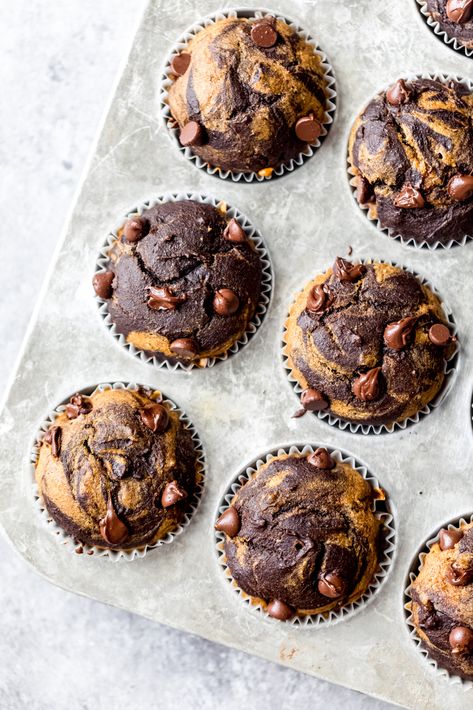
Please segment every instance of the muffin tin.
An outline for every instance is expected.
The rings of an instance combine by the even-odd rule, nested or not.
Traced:
[[[348,134],[358,108],[382,86],[409,72],[468,75],[469,60],[439,43],[421,22],[415,2],[374,3],[370,0],[275,0],[273,12],[294,17],[328,53],[337,77],[338,108],[334,124],[318,153],[294,173],[261,184],[216,180],[179,157],[159,119],[159,71],[181,31],[216,9],[212,0],[192,0],[185,4],[151,0],[120,82],[33,322],[0,421],[0,523],[13,545],[36,570],[57,585],[219,642],[407,707],[446,710],[471,704],[471,692],[447,682],[427,665],[409,635],[402,605],[407,572],[421,542],[447,520],[469,512],[473,461],[471,430],[472,345],[473,315],[471,310],[473,246],[433,252],[405,247],[381,234],[354,205],[345,167]],[[267,622],[230,599],[216,558],[213,525],[216,509],[234,475],[260,452],[296,443],[319,443],[348,452],[386,486],[396,519],[397,539],[394,564],[378,595],[354,617],[336,624],[305,628]],[[98,250],[118,215],[147,196],[168,190],[202,193],[238,206],[260,232],[271,255],[275,280],[272,303],[258,332],[244,349],[215,368],[177,373],[148,366],[114,345],[99,318],[91,284]],[[37,422],[65,395],[95,382],[147,382],[168,394],[189,416],[202,440],[207,462],[205,492],[185,534],[130,564],[111,564],[94,556],[68,554],[39,522],[31,490],[30,449]],[[296,292],[337,255],[346,257],[351,245],[354,259],[371,258],[397,262],[428,277],[454,312],[463,355],[451,390],[439,407],[414,426],[383,436],[363,436],[334,428],[315,417],[291,418],[296,402],[280,360],[280,334],[288,308]]]

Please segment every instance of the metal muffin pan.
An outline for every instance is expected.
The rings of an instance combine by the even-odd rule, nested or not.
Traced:
[[[17,550],[36,570],[57,585],[158,621],[410,708],[452,709],[473,703],[473,696],[432,673],[409,636],[403,610],[404,582],[419,545],[446,520],[468,513],[473,463],[471,432],[472,339],[473,245],[431,253],[406,247],[379,233],[354,204],[346,174],[347,137],[358,108],[381,87],[410,71],[468,75],[469,60],[438,42],[420,20],[415,2],[404,0],[381,3],[364,0],[275,0],[273,11],[293,17],[324,47],[335,69],[339,101],[336,119],[323,146],[305,166],[275,181],[254,185],[214,179],[178,155],[159,120],[159,77],[170,48],[186,27],[217,8],[212,0],[190,0],[184,4],[151,0],[119,83],[73,211],[37,307],[0,421],[0,524]],[[396,513],[398,540],[395,563],[378,596],[357,615],[332,627],[299,629],[283,624],[269,624],[230,601],[214,553],[213,513],[234,474],[260,452],[295,443],[322,442],[353,455],[385,485]],[[91,283],[97,253],[106,234],[126,208],[149,195],[166,191],[194,191],[211,195],[239,208],[262,234],[271,256],[275,278],[272,303],[262,326],[244,349],[218,367],[178,374],[151,368],[115,346],[98,318]],[[42,416],[68,393],[92,383],[116,381],[144,381],[168,394],[188,414],[202,439],[207,461],[205,494],[186,534],[130,564],[112,565],[94,556],[67,554],[38,522],[31,493],[29,459],[31,439]],[[399,262],[425,275],[443,296],[454,314],[462,350],[459,369],[450,393],[438,408],[415,426],[380,437],[366,437],[332,427],[314,417],[291,419],[295,402],[280,360],[280,334],[288,308],[299,289],[337,255],[345,256],[351,244],[354,258],[372,258]]]

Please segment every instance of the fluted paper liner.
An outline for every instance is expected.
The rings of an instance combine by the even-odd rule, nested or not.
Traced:
[[[411,586],[423,565],[424,558],[428,553],[433,545],[439,541],[439,534],[441,529],[445,528],[452,529],[473,522],[473,515],[456,517],[450,520],[440,527],[435,534],[424,542],[420,547],[414,557],[408,572],[404,594],[404,614],[408,632],[410,637],[425,660],[427,666],[441,678],[454,685],[460,684],[466,691],[473,688],[473,682],[462,678],[460,676],[451,674],[435,660],[431,658],[427,649],[423,646],[421,638],[418,635],[413,620],[411,609],[412,596],[411,593]]]
[[[373,504],[376,517],[381,521],[384,529],[383,544],[380,554],[379,564],[371,582],[362,596],[338,609],[320,613],[294,617],[285,623],[295,627],[310,627],[329,626],[351,617],[364,608],[379,592],[392,566],[396,551],[396,534],[395,521],[388,498],[384,500],[375,500]],[[362,475],[365,480],[369,482],[373,489],[384,489],[364,465],[359,462],[350,454],[339,449],[320,444],[294,444],[289,446],[277,447],[256,458],[246,467],[242,469],[234,476],[219,503],[215,520],[230,507],[233,499],[242,486],[254,477],[260,467],[277,457],[286,454],[297,454],[308,455],[320,446],[326,448],[335,460],[348,464]],[[227,584],[233,593],[248,609],[273,623],[282,623],[268,615],[265,602],[244,592],[235,581],[227,564],[224,548],[225,534],[215,530],[215,546],[217,558]]]
[[[244,9],[223,10],[209,16],[194,24],[186,30],[173,47],[162,71],[160,94],[160,114],[169,136],[174,144],[184,157],[191,161],[199,168],[204,170],[210,175],[215,175],[223,179],[230,179],[235,182],[243,181],[249,183],[255,181],[261,182],[279,177],[292,172],[303,164],[314,155],[325,139],[334,120],[336,109],[336,90],[334,73],[325,53],[318,47],[314,39],[293,20],[276,12],[264,9]],[[207,163],[199,157],[193,154],[191,148],[182,146],[179,141],[179,129],[171,113],[168,103],[168,89],[174,82],[171,62],[173,57],[186,49],[189,42],[193,37],[206,27],[220,20],[239,17],[246,18],[262,18],[268,15],[284,22],[305,41],[312,46],[316,55],[320,57],[325,81],[326,108],[320,137],[312,144],[308,144],[304,150],[296,158],[286,162],[273,169],[269,176],[264,176],[257,172],[245,172],[225,170]]]
[[[468,48],[456,38],[450,36],[432,16],[425,0],[415,0],[419,10],[422,19],[435,36],[452,49],[469,57],[473,57],[473,48]]]
[[[349,183],[353,198],[356,205],[363,215],[375,225],[379,232],[401,243],[406,246],[421,249],[425,249],[433,251],[437,249],[448,249],[452,247],[463,246],[473,239],[473,234],[464,235],[461,239],[451,240],[444,244],[439,241],[431,243],[414,239],[414,237],[407,238],[399,234],[394,230],[390,228],[382,226],[380,220],[370,214],[370,205],[361,205],[356,198],[357,187],[356,178],[356,173],[351,163],[349,154],[347,150],[347,170]],[[427,79],[439,81],[446,83],[451,80],[461,83],[468,87],[471,92],[473,92],[473,81],[464,78],[456,75],[444,74],[439,73],[433,74],[424,73],[422,74],[415,74],[407,72],[401,76],[408,81],[412,81],[418,79]],[[350,133],[356,117],[361,114],[368,104],[371,99],[386,91],[393,82],[392,82],[374,93],[372,97],[365,102],[363,106],[356,114],[350,124]]]
[[[31,478],[32,494],[40,523],[47,531],[55,536],[59,543],[65,546],[69,552],[100,557],[105,557],[114,562],[121,560],[131,561],[138,558],[143,558],[151,550],[173,541],[175,537],[181,535],[189,524],[199,505],[204,488],[205,468],[205,456],[200,438],[196,430],[185,413],[168,397],[161,392],[163,402],[179,415],[183,427],[191,432],[196,458],[196,489],[188,501],[188,507],[180,524],[163,538],[154,543],[127,550],[118,550],[85,544],[65,532],[52,518],[45,506],[35,480],[35,468],[42,439],[58,415],[63,412],[71,395],[64,399],[62,403],[52,410],[48,414],[42,422],[35,437],[31,452]],[[112,389],[128,389],[135,392],[142,387],[158,392],[154,387],[132,383],[114,382],[100,384],[95,386],[83,388],[77,391],[85,396],[92,396],[95,392]]]
[[[244,333],[229,349],[219,356],[204,358],[197,362],[189,362],[175,358],[170,358],[159,353],[152,355],[127,342],[126,337],[118,331],[109,313],[107,300],[95,296],[101,318],[103,322],[116,341],[132,355],[145,363],[151,364],[157,368],[165,368],[172,371],[190,371],[196,368],[208,368],[233,356],[252,339],[264,320],[271,299],[273,276],[270,257],[261,234],[245,215],[236,208],[228,205],[225,201],[216,199],[205,194],[190,192],[165,193],[143,201],[123,214],[107,237],[100,251],[95,267],[95,273],[106,272],[109,261],[109,253],[114,243],[118,238],[118,232],[128,219],[156,205],[184,200],[190,200],[211,205],[217,208],[225,206],[228,219],[235,218],[245,231],[247,237],[253,244],[260,258],[262,270],[261,277],[261,291],[257,308]]]
[[[414,415],[399,422],[394,422],[388,425],[384,424],[380,425],[357,423],[344,420],[326,411],[308,412],[303,416],[313,415],[331,425],[348,432],[369,435],[376,435],[393,432],[397,429],[403,430],[416,423],[429,414],[431,410],[439,406],[449,393],[454,383],[454,376],[458,367],[460,357],[458,343],[455,350],[449,359],[444,361],[444,380],[438,393],[432,400]],[[427,287],[440,299],[446,321],[453,336],[457,336],[457,328],[452,311],[436,289],[428,280],[415,271],[401,264],[380,259],[359,259],[356,263],[368,264],[373,263],[385,263],[404,270],[414,275],[421,283]],[[288,360],[288,345],[285,339],[286,333],[286,327],[284,323],[282,338],[282,352],[283,364],[288,380],[299,400],[299,407],[302,408],[300,400],[303,389],[293,375]],[[286,322],[289,316],[289,312],[284,321]]]

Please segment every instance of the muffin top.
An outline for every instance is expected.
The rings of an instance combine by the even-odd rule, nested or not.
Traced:
[[[297,156],[306,148],[307,143],[314,143],[321,133],[327,102],[325,93],[326,83],[320,58],[311,46],[283,21],[268,17],[263,20],[233,18],[220,20],[201,30],[190,42],[184,53],[174,58],[172,65],[176,78],[169,90],[169,108],[180,129],[180,142],[210,165],[226,170],[271,174],[271,170]]]
[[[421,569],[411,586],[411,608],[414,624],[418,634],[431,657],[451,673],[473,681],[473,524],[469,523],[458,528],[443,529],[440,533],[439,542],[434,544],[424,558]]]
[[[254,245],[237,221],[226,217],[224,205],[221,209],[194,201],[160,203],[128,221],[112,246],[107,272],[94,275],[94,286],[97,294],[108,299],[108,311],[117,329],[135,347],[154,355],[158,353],[171,360],[178,358],[206,365],[205,359],[224,353],[246,330],[256,310],[260,296],[262,264]]]
[[[230,506],[217,521],[216,528],[226,533],[224,546],[227,565],[233,577],[244,592],[268,603],[268,613],[282,620],[289,618],[293,613],[303,614],[324,612],[341,606],[360,597],[370,584],[378,564],[381,525],[374,513],[374,501],[378,494],[362,476],[348,464],[338,462],[322,447],[307,456],[297,454],[281,455],[260,467],[252,478],[236,494]]]
[[[333,267],[307,284],[292,306],[286,324],[285,349],[292,374],[304,390],[301,397],[304,410],[325,410],[344,420],[374,425],[387,424],[412,416],[432,400],[439,390],[444,379],[445,359],[453,354],[455,347],[439,299],[412,274],[392,265],[381,263],[355,264],[337,257]]]
[[[472,120],[473,96],[465,86],[453,81],[446,83],[425,79],[406,82],[401,79],[388,90],[375,97],[356,120],[351,132],[349,144],[349,160],[355,173],[358,186],[357,197],[360,203],[369,206],[371,217],[378,218],[383,228],[387,228],[407,239],[414,239],[417,243],[446,244],[452,240],[461,240],[465,234],[473,234],[473,131]]]
[[[469,48],[473,46],[473,0],[427,0],[427,7],[432,18],[436,21],[449,37],[457,39],[459,43]]]
[[[182,519],[199,477],[195,448],[190,431],[183,426],[177,413],[161,400],[159,392],[144,390],[107,389],[86,397],[80,394],[73,396],[63,412],[58,415],[40,445],[35,474],[40,494],[49,513],[56,523],[79,542],[103,548],[129,549],[156,542],[174,529]]]

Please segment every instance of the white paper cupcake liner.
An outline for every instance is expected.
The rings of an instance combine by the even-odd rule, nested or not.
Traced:
[[[399,422],[395,422],[389,425],[379,425],[356,423],[344,420],[326,411],[312,412],[308,410],[304,416],[314,416],[330,425],[335,426],[342,430],[357,434],[372,435],[391,433],[396,430],[402,430],[417,423],[440,405],[447,396],[453,386],[460,359],[458,342],[455,351],[452,355],[444,364],[444,381],[439,391],[432,401],[414,415]],[[426,286],[440,299],[446,321],[453,336],[457,337],[457,327],[452,311],[438,291],[427,279],[417,272],[399,263],[378,259],[359,259],[359,263],[365,264],[374,263],[384,263],[404,270],[412,274],[419,280],[421,284]],[[300,398],[303,390],[293,375],[288,360],[287,344],[285,339],[286,329],[284,324],[282,338],[282,353],[283,365],[289,382],[299,401],[299,407],[301,408]]]
[[[173,47],[162,71],[159,105],[161,118],[171,140],[182,155],[208,174],[238,182],[242,181],[249,183],[255,181],[259,182],[280,177],[295,170],[311,158],[322,144],[326,137],[334,120],[337,96],[336,91],[336,85],[333,69],[326,55],[317,45],[314,39],[293,20],[276,12],[265,9],[236,8],[217,12],[204,18],[187,29]],[[300,37],[313,47],[315,53],[320,57],[326,83],[325,91],[327,104],[324,119],[322,123],[322,133],[315,143],[308,145],[297,157],[273,169],[269,177],[255,172],[243,172],[226,170],[210,165],[194,154],[189,147],[183,147],[179,141],[179,129],[170,111],[168,103],[168,91],[174,80],[171,65],[172,58],[184,50],[192,38],[206,27],[222,19],[239,17],[244,18],[261,18],[268,15],[274,17],[290,26]]]
[[[38,458],[41,441],[58,415],[64,411],[71,395],[67,397],[54,409],[50,411],[41,423],[35,436],[30,458],[32,495],[40,524],[62,544],[71,553],[105,557],[114,562],[123,560],[130,561],[139,558],[143,558],[151,550],[165,544],[169,544],[186,529],[198,507],[203,492],[205,479],[205,457],[203,447],[199,436],[195,428],[185,413],[169,398],[165,394],[161,393],[164,402],[174,411],[178,414],[184,428],[191,432],[196,456],[196,471],[197,477],[196,488],[192,496],[188,501],[188,508],[180,524],[163,538],[152,544],[148,544],[129,550],[117,550],[88,545],[81,542],[65,532],[52,518],[46,508],[35,480],[35,466]],[[134,383],[113,382],[101,384],[76,390],[85,396],[92,396],[95,392],[112,389],[128,389],[136,392],[141,386],[156,392],[155,388]]]
[[[295,627],[307,628],[333,625],[343,620],[350,618],[363,609],[377,596],[392,567],[397,548],[395,520],[388,497],[384,500],[374,500],[375,515],[382,523],[384,530],[384,548],[380,553],[379,566],[364,594],[358,599],[348,603],[339,609],[321,613],[294,617],[285,623]],[[240,470],[234,477],[220,500],[215,519],[231,506],[232,500],[241,487],[255,476],[259,468],[273,459],[284,454],[297,454],[308,455],[320,446],[326,448],[335,460],[348,464],[362,475],[374,489],[384,489],[366,467],[348,453],[322,444],[294,444],[275,448],[257,457],[248,465]],[[271,623],[282,623],[269,616],[260,600],[249,595],[242,590],[233,578],[230,570],[227,565],[224,547],[225,537],[224,533],[215,530],[215,547],[217,560],[229,588],[233,594],[246,608]]]
[[[374,217],[370,214],[369,205],[361,205],[356,198],[357,186],[355,169],[353,169],[348,151],[347,150],[346,165],[350,189],[351,189],[353,199],[357,207],[364,216],[377,228],[379,232],[399,242],[405,246],[421,249],[425,249],[433,251],[437,249],[448,249],[454,247],[463,246],[473,239],[473,234],[464,235],[461,239],[451,240],[445,243],[437,242],[430,243],[424,240],[420,241],[416,240],[412,237],[408,238],[404,237],[391,228],[383,227],[377,217]],[[406,73],[402,77],[408,81],[412,81],[418,79],[427,79],[440,81],[446,83],[451,80],[461,83],[468,87],[471,92],[473,92],[473,81],[456,75],[438,73],[434,74],[424,73],[420,74]],[[369,102],[368,100],[356,114],[350,125],[350,132],[356,118],[363,112]],[[372,98],[386,91],[390,83],[375,93]]]
[[[117,222],[116,226],[108,235],[100,251],[95,267],[95,273],[106,272],[109,261],[109,253],[112,246],[118,238],[118,231],[132,215],[140,214],[145,210],[159,204],[184,200],[190,200],[211,205],[217,208],[222,205],[226,205],[226,214],[230,219],[235,218],[243,228],[248,238],[253,243],[260,258],[262,269],[260,298],[256,310],[243,335],[224,353],[216,357],[203,358],[198,362],[188,362],[175,358],[169,358],[158,353],[153,355],[137,348],[128,342],[123,334],[119,333],[108,311],[108,302],[95,295],[101,319],[117,343],[128,351],[131,355],[145,363],[150,364],[157,368],[164,368],[171,371],[184,371],[188,372],[196,368],[200,369],[212,367],[216,364],[227,360],[234,355],[253,338],[263,321],[270,304],[272,294],[273,272],[270,257],[260,232],[252,224],[249,219],[236,208],[228,205],[223,201],[203,194],[190,192],[165,193],[149,199],[145,200],[126,212]]]
[[[424,0],[415,0],[417,6],[420,13],[421,18],[438,39],[451,48],[467,57],[473,57],[473,48],[469,48],[462,44],[457,38],[451,37],[448,34],[432,16],[428,9],[427,2]]]
[[[473,522],[473,515],[469,516],[461,516],[451,519],[440,527],[435,534],[423,543],[415,554],[409,569],[405,584],[405,588],[403,598],[404,614],[408,632],[411,639],[426,662],[426,666],[436,673],[438,677],[448,681],[451,685],[461,685],[465,691],[473,689],[473,682],[451,674],[437,663],[429,654],[428,650],[423,646],[422,641],[416,630],[413,619],[410,606],[412,599],[412,591],[411,586],[423,565],[424,560],[433,545],[439,541],[439,534],[441,529],[446,528],[455,528]]]

